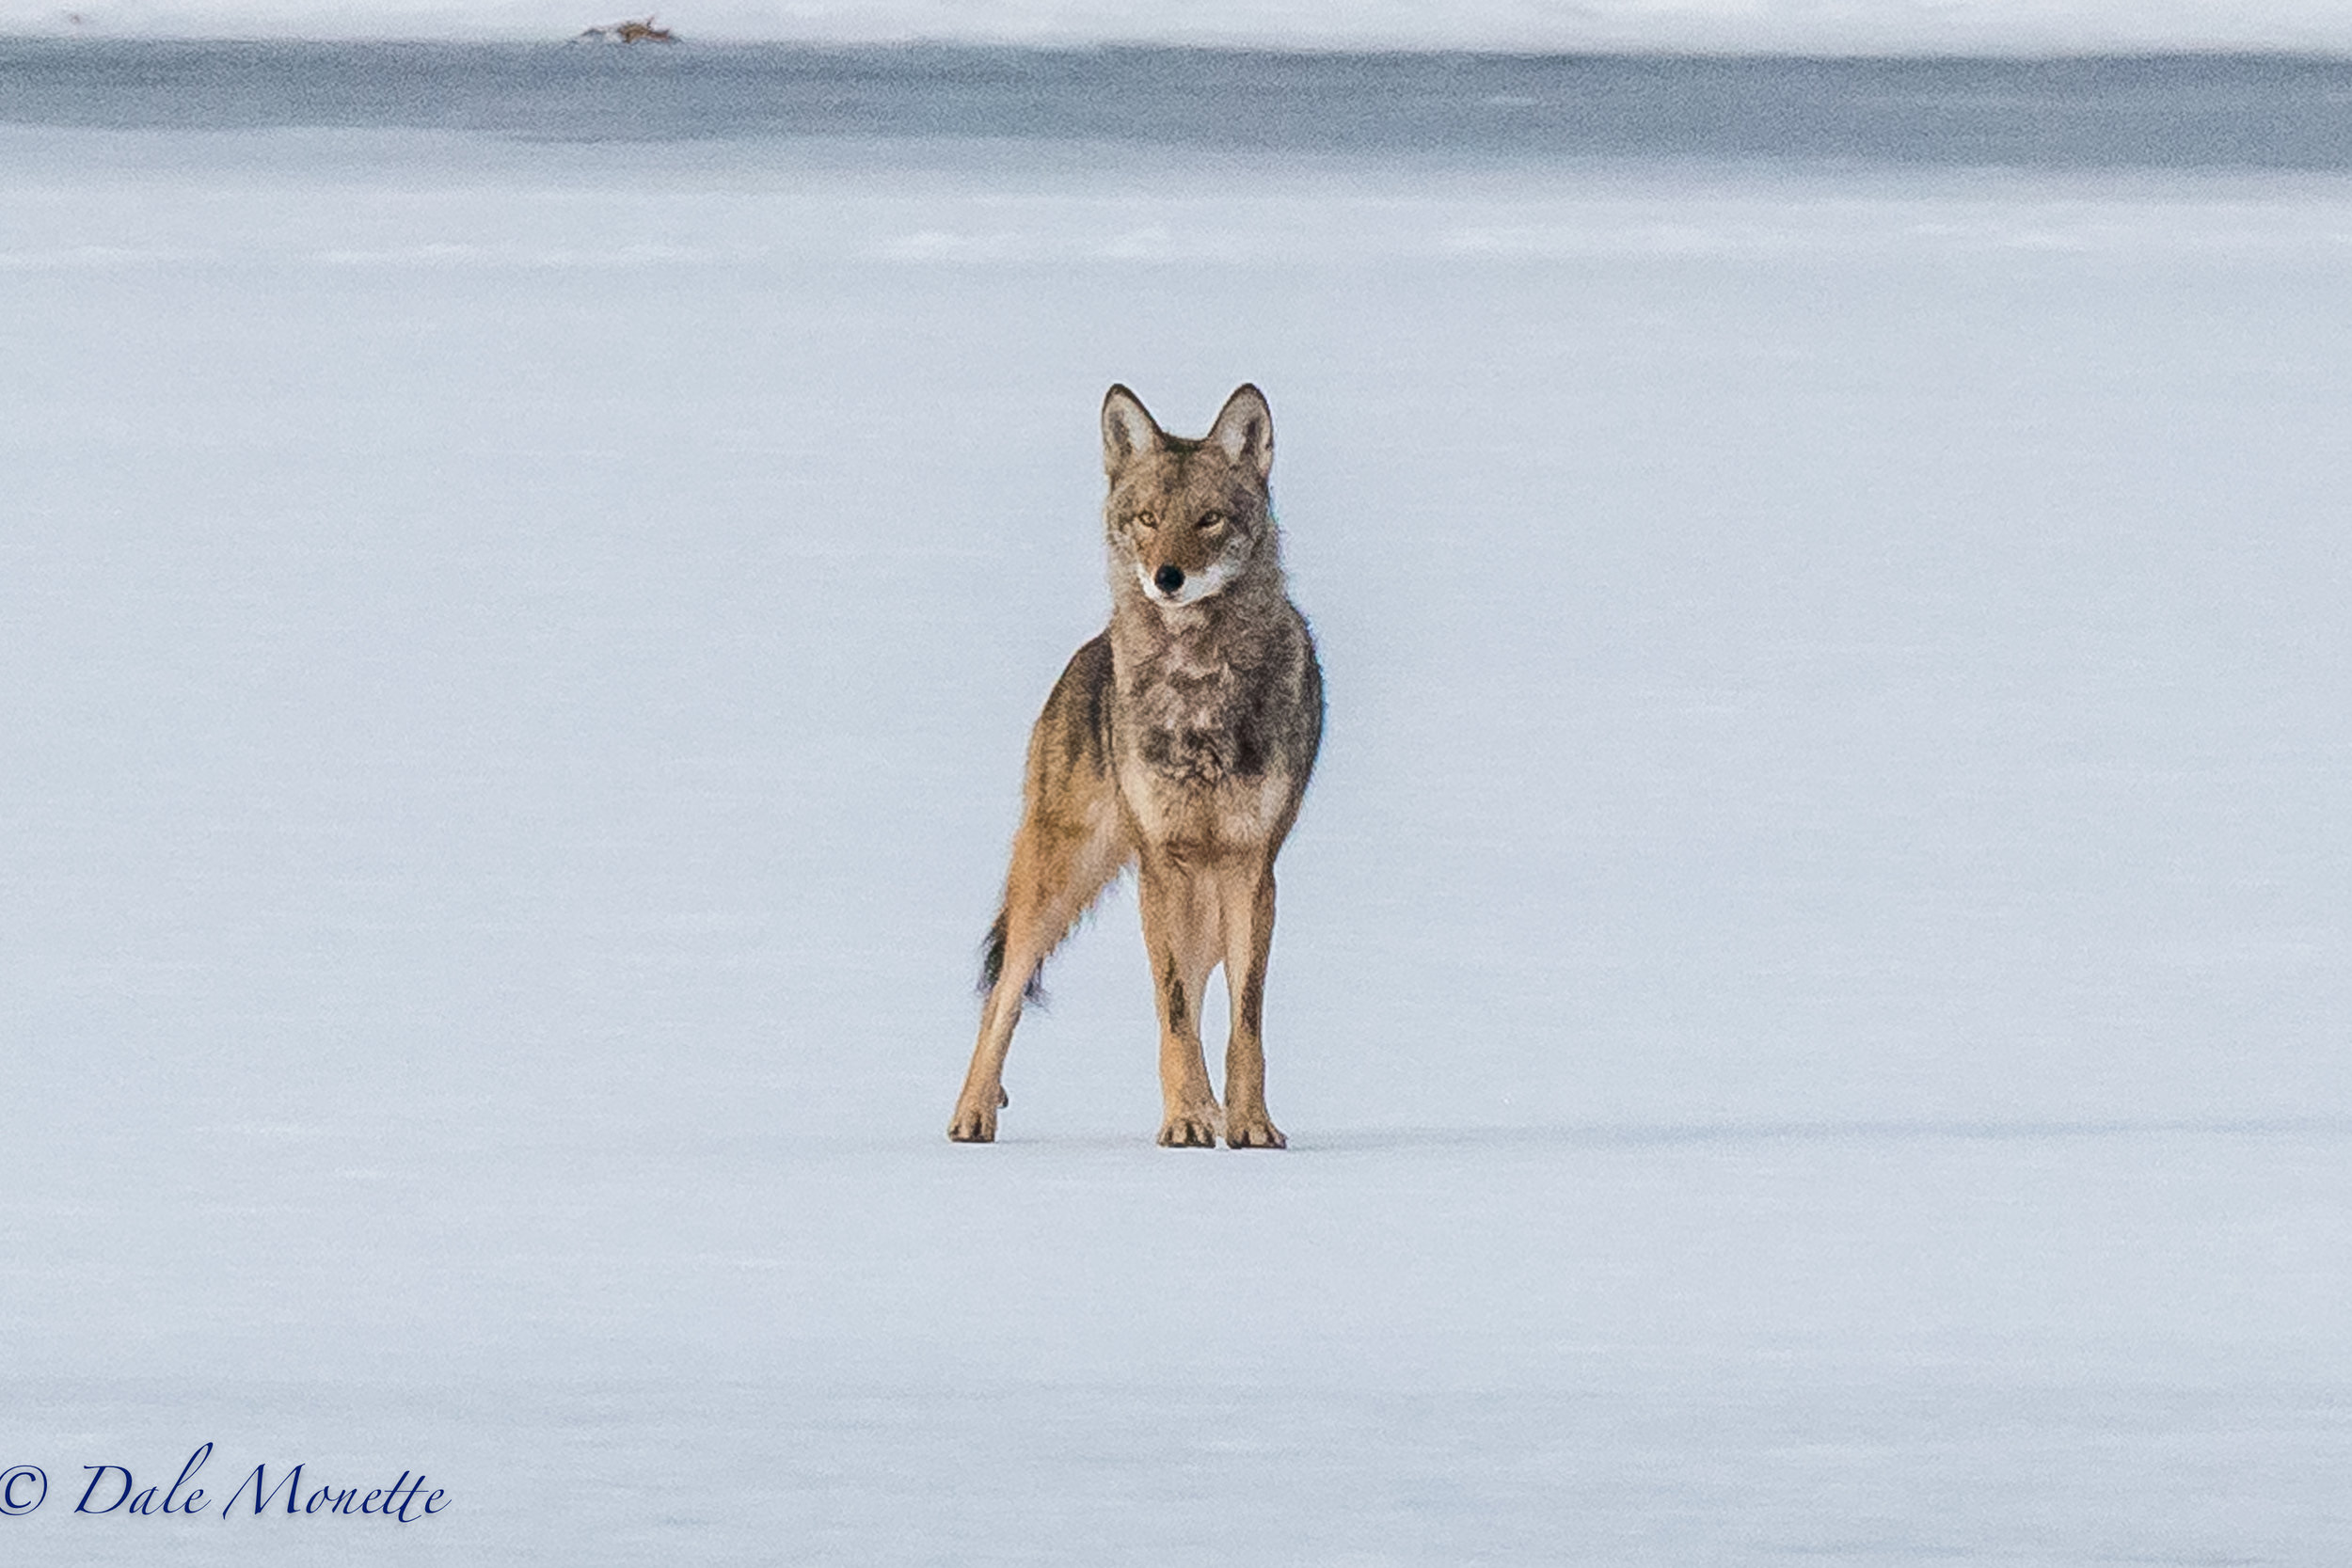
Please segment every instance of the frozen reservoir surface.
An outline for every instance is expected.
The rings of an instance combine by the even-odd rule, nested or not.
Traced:
[[[345,114],[294,64],[279,111],[168,115],[119,84],[29,89],[56,55],[9,61],[0,122],[0,1465],[45,1470],[46,1504],[0,1521],[0,1560],[27,1563],[2344,1563],[2352,1554],[2352,178],[2321,135],[2286,166],[2112,145],[1997,166],[1838,144],[1553,146],[1541,138],[1025,135],[1018,90],[998,127],[595,126],[383,106]],[[1270,394],[1290,568],[1329,673],[1329,742],[1283,875],[1267,1034],[1283,1155],[1159,1151],[1150,998],[1126,891],[1065,949],[1014,1049],[1001,1144],[946,1143],[1029,721],[1065,657],[1104,618],[1095,406],[1116,379],[1188,434],[1245,378]],[[428,1476],[431,1520],[218,1511],[242,1481],[301,1463],[303,1496]],[[208,1441],[199,1515],[75,1514],[173,1476]]]

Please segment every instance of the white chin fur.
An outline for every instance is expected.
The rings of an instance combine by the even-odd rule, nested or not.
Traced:
[[[1232,579],[1235,568],[1221,559],[1200,574],[1187,576],[1181,588],[1172,594],[1163,593],[1152,580],[1151,574],[1140,562],[1136,564],[1137,579],[1146,596],[1155,604],[1167,607],[1191,606],[1220,592]]]

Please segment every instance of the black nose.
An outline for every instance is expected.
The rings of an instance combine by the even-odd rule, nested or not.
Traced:
[[[1179,568],[1171,564],[1159,567],[1153,577],[1154,583],[1162,593],[1172,594],[1181,589],[1184,581],[1184,573]]]

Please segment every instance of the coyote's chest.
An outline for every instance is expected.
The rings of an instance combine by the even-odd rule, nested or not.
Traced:
[[[1265,775],[1268,761],[1257,693],[1263,684],[1228,659],[1189,654],[1179,645],[1137,671],[1126,704],[1136,756],[1156,779],[1176,786],[1213,788],[1228,782],[1251,784]]]
[[[1173,638],[1119,671],[1115,722],[1120,788],[1139,826],[1155,841],[1212,846],[1256,842],[1267,833],[1294,791],[1271,723],[1279,681],[1273,672],[1240,649]]]

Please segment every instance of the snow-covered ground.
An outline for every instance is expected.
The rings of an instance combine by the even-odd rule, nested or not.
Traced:
[[[8,1562],[2343,1562],[2352,1550],[2352,182],[2343,178],[1366,163],[1023,145],[530,144],[402,132],[117,133],[11,127],[0,138],[0,1465],[45,1467],[50,1501],[0,1526]],[[1101,622],[1094,407],[1114,378],[1189,432],[1245,377],[1271,394],[1291,568],[1329,671],[1330,740],[1285,873],[1267,1032],[1283,1156],[1161,1151],[1141,945],[1123,893],[1063,955],[1014,1049],[1003,1144],[946,1143],[1028,721],[1064,657]],[[215,1504],[259,1463],[370,1490],[422,1469],[452,1505],[434,1520],[75,1517],[91,1465],[163,1485],[203,1441]]]

